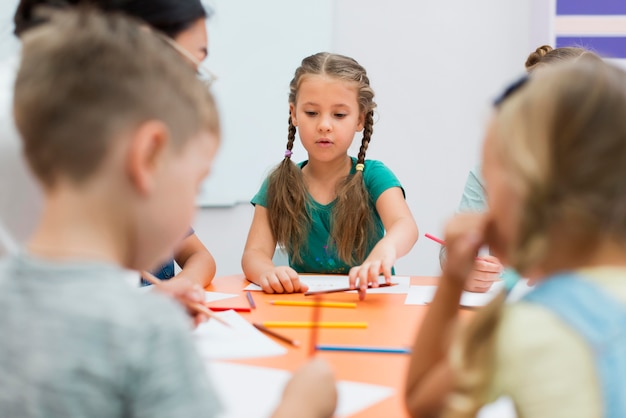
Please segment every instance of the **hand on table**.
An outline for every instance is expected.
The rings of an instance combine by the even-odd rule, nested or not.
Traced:
[[[295,372],[290,380],[285,387],[281,403],[273,415],[273,418],[292,417],[296,416],[304,418],[328,418],[333,416],[337,403],[337,391],[334,377],[331,369],[328,363],[321,359],[317,358],[310,361]]]
[[[209,318],[204,314],[188,307],[187,303],[192,302],[204,304],[204,291],[199,285],[184,277],[178,277],[182,275],[179,275],[169,280],[161,281],[158,285],[154,286],[156,290],[165,294],[175,299],[184,306],[195,325],[196,326],[205,321]]]
[[[308,290],[308,286],[300,281],[298,274],[295,270],[287,266],[278,266],[261,275],[257,284],[260,286],[265,293],[292,293],[305,292]]]
[[[488,291],[491,287],[493,283],[500,280],[500,275],[503,269],[503,267],[498,258],[490,255],[476,257],[473,269],[469,277],[465,283],[464,290],[472,292],[483,293]]]
[[[392,267],[396,259],[396,251],[393,245],[384,243],[381,240],[372,251],[365,261],[359,266],[352,267],[349,272],[349,287],[358,290],[360,300],[364,299],[369,285],[374,288],[379,287],[379,275],[383,275],[387,284],[391,283]]]

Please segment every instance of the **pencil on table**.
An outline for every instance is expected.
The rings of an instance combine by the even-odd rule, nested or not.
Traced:
[[[300,306],[311,307],[315,306],[333,308],[356,308],[357,304],[354,302],[337,302],[315,301],[304,301],[282,300],[273,300],[268,303],[273,305],[282,306]]]
[[[256,305],[254,300],[250,291],[247,291],[246,294],[247,299],[251,309],[256,309]]]
[[[319,331],[320,313],[321,315],[320,309],[322,301],[321,300],[321,296],[316,296],[313,302],[312,321],[312,327],[310,335],[309,346],[309,357],[313,357],[315,354],[317,343]]]
[[[251,312],[251,309],[247,307],[206,307],[209,309],[213,312],[218,312],[232,310],[236,312]]]
[[[183,302],[187,307],[198,312],[206,314],[210,318],[214,319],[219,322],[229,327],[231,326],[225,321],[217,316],[208,308],[200,303],[185,299]],[[150,273],[146,271],[142,271],[142,277],[153,285],[158,286],[162,284],[162,281]]]
[[[303,294],[306,296],[334,293],[352,291],[356,291],[359,289],[355,288],[345,287],[347,288],[338,288],[325,290],[315,291],[309,291]],[[388,287],[398,285],[398,283],[380,283],[377,288]],[[371,283],[370,285],[369,283],[368,288],[374,288]]]
[[[325,322],[323,321],[316,323],[312,321],[265,321],[261,324],[269,328],[276,328],[280,327],[285,328],[367,328],[369,323],[365,322]]]
[[[253,323],[253,326],[258,329],[258,330],[267,334],[282,341],[297,347],[300,346],[300,342],[296,340],[291,339],[280,334],[274,331],[269,329],[263,325],[258,323]]]
[[[320,351],[350,352],[371,353],[396,354],[411,354],[411,350],[407,348],[380,347],[373,347],[351,346],[324,345],[323,345],[317,345],[316,349]]]

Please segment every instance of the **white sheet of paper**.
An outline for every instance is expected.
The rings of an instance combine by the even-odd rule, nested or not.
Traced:
[[[477,415],[477,418],[517,418],[517,415],[514,403],[509,397],[503,397],[505,396],[499,398],[494,402],[486,405],[480,409]]]
[[[270,416],[280,401],[284,387],[291,376],[290,372],[284,370],[220,362],[207,363],[209,375],[223,404],[224,411],[219,418],[266,418]],[[350,416],[379,402],[390,396],[394,393],[394,389],[389,387],[348,381],[338,381],[338,404],[335,416],[340,417]]]
[[[197,348],[202,358],[211,360],[252,358],[276,356],[286,354],[287,349],[255,328],[235,311],[229,310],[215,314],[232,326],[228,327],[216,321],[211,320],[198,326],[193,333]]]
[[[301,275],[300,280],[309,286],[309,291],[318,291],[335,289],[348,287],[348,275]],[[410,277],[406,276],[391,276],[391,283],[399,283],[395,286],[369,289],[366,291],[371,294],[408,294],[410,283]],[[250,283],[244,290],[258,291],[262,290],[260,286]],[[385,283],[385,279],[381,276],[378,283]]]
[[[240,295],[234,294],[225,293],[217,292],[211,292],[205,291],[205,302],[212,302],[216,301],[230,298],[239,296]]]
[[[490,302],[502,289],[504,285],[503,281],[494,283],[489,291],[485,293],[463,292],[460,301],[460,305],[466,307],[478,307],[483,306]],[[438,286],[411,286],[405,300],[405,305],[424,305],[429,303],[433,300],[437,287]]]

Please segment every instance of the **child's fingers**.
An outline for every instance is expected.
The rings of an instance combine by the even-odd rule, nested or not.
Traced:
[[[381,262],[379,261],[375,261],[370,264],[370,265],[367,271],[368,273],[367,281],[368,283],[366,284],[371,284],[372,287],[376,288],[380,285],[379,284],[378,278],[381,272]]]
[[[350,269],[349,274],[349,287],[352,289],[356,289],[357,285],[356,287],[358,277],[358,273],[360,268],[360,266],[355,266]]]
[[[383,260],[381,269],[383,274],[385,278],[385,282],[388,284],[392,283],[391,282],[392,270],[393,262],[390,258],[386,258],[388,259]]]
[[[272,276],[268,276],[263,278],[262,277],[260,285],[265,293],[271,294],[276,293],[274,287],[275,286],[271,283],[279,281],[274,277]],[[277,285],[280,286],[280,284]]]
[[[277,293],[294,293],[294,288],[291,277],[289,275],[286,271],[278,271],[276,274],[278,281],[278,285],[282,288],[279,290],[274,287]]]
[[[502,269],[502,265],[498,263],[497,264],[489,261],[484,260],[480,258],[476,258],[474,265],[474,270],[489,273],[500,273]]]

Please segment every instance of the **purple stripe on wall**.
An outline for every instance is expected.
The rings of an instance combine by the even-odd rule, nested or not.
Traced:
[[[580,46],[591,50],[604,57],[615,58],[626,58],[626,37],[556,37],[556,47],[573,46]]]
[[[626,15],[626,0],[557,0],[557,15]]]

